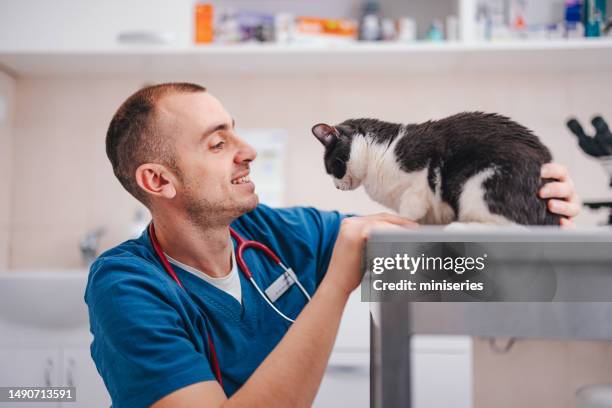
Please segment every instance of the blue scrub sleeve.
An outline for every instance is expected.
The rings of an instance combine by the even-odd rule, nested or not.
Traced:
[[[200,381],[214,381],[215,377],[205,354],[195,349],[186,329],[187,312],[181,308],[177,293],[169,287],[165,279],[160,279],[159,272],[153,269],[146,271],[154,266],[146,262],[122,261],[118,260],[99,260],[92,267],[92,276],[86,294],[86,300],[89,306],[91,328],[95,339],[92,345],[92,355],[111,395],[114,407],[146,407],[173,391]]]
[[[317,285],[320,283],[327,271],[333,250],[339,231],[342,219],[347,216],[336,211],[323,211],[308,207],[304,209],[304,214],[311,219],[310,225],[316,225],[318,232],[318,238],[315,233],[312,238],[317,244],[318,248],[317,277]]]

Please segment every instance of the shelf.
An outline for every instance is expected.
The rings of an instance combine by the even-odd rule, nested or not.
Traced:
[[[16,77],[57,76],[120,76],[166,74],[228,75],[363,74],[392,74],[491,72],[559,72],[592,71],[612,72],[612,39],[578,39],[580,40],[518,41],[479,43],[421,43],[409,44],[387,43],[353,43],[333,46],[260,44],[195,46],[182,48],[156,47],[120,47],[92,52],[87,50],[34,52],[0,51],[0,68]]]

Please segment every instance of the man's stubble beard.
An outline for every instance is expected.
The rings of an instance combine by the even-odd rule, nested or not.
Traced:
[[[221,201],[215,202],[209,200],[205,197],[198,195],[202,188],[201,186],[183,183],[185,188],[182,193],[184,204],[184,209],[190,222],[199,227],[206,228],[229,225],[232,221],[244,214],[253,210],[257,205],[259,200],[256,194],[253,194],[254,198],[251,200],[238,203],[227,198]]]

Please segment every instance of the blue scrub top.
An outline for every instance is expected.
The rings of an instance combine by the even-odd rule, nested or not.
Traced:
[[[224,390],[228,397],[244,384],[252,373],[279,342],[289,327],[289,323],[276,314],[258,294],[250,282],[241,273],[242,305],[230,295],[177,266],[173,267],[186,290],[181,289],[164,270],[152,247],[147,230],[139,238],[127,241],[101,255],[91,266],[85,297],[89,309],[90,327],[94,339],[91,345],[91,354],[110,394],[114,407],[146,407],[173,391],[194,383],[215,379],[209,359],[207,336],[211,333],[221,370]],[[260,204],[255,210],[238,218],[231,226],[244,238],[264,243],[288,266],[293,269],[311,296],[326,272],[343,214],[307,208],[273,209]],[[260,251],[247,248],[244,259],[261,288],[265,289],[283,272]],[[306,299],[297,286],[293,286],[274,303],[280,310],[294,319],[306,305]]]

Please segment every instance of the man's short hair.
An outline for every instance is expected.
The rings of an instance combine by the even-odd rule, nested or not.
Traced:
[[[177,171],[173,145],[168,140],[169,136],[162,131],[156,108],[157,102],[164,96],[174,93],[206,92],[206,88],[196,84],[188,83],[164,83],[143,88],[132,95],[121,105],[111,120],[106,137],[106,153],[112,165],[113,171],[125,189],[143,204],[149,207],[149,197],[138,185],[135,178],[135,171],[142,164],[152,162],[166,165]]]

